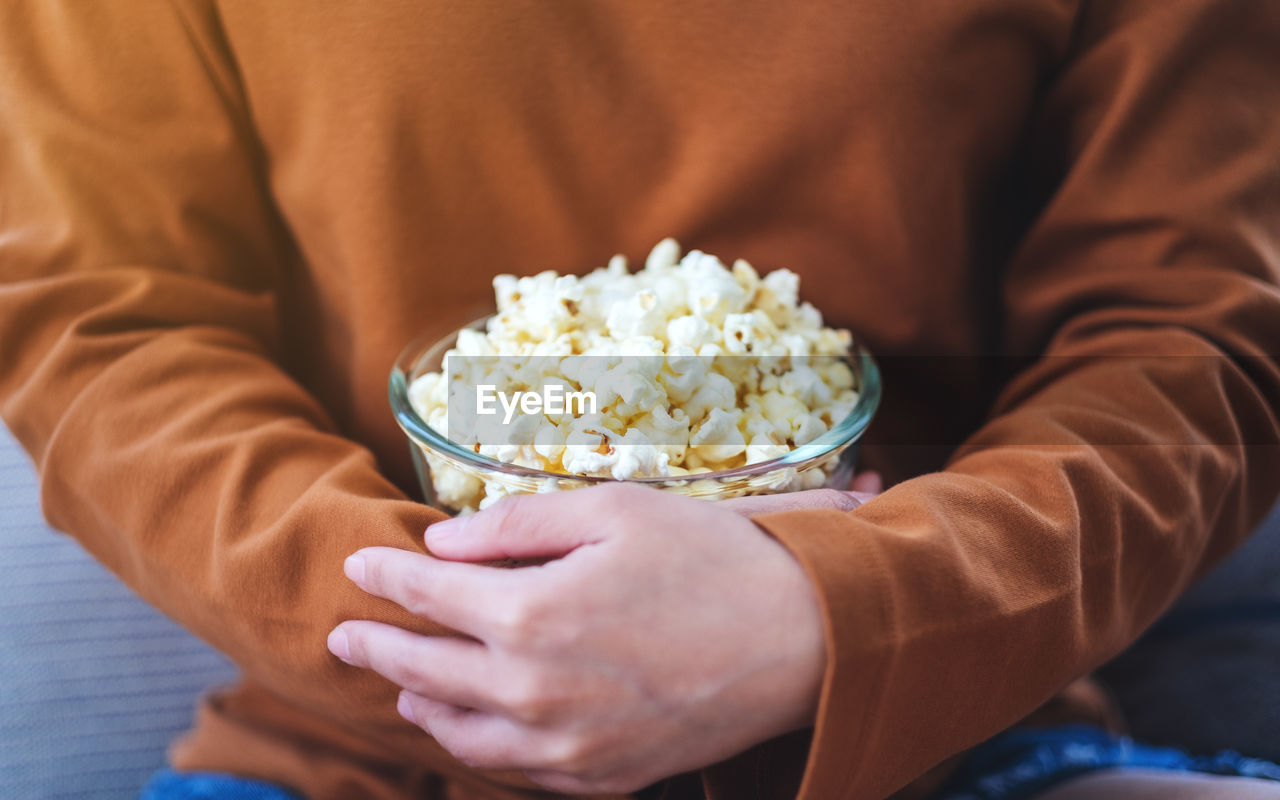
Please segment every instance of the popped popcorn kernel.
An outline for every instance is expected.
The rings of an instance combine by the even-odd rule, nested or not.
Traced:
[[[504,443],[475,445],[475,451],[499,461],[560,474],[625,479],[700,475],[773,460],[820,436],[850,413],[858,400],[853,373],[843,359],[852,340],[849,331],[827,327],[816,307],[799,301],[799,276],[783,268],[762,275],[741,258],[730,268],[714,256],[695,249],[683,255],[673,238],[654,246],[642,269],[630,272],[625,257],[615,255],[607,265],[580,277],[547,270],[526,278],[499,274],[493,281],[497,311],[482,330],[462,330],[443,360],[443,371],[421,375],[409,386],[409,401],[426,424],[447,437],[450,432],[448,384],[451,357],[538,356],[526,363],[494,365],[487,375],[468,375],[469,382],[529,386],[553,382],[570,391],[592,388],[600,405],[594,413],[527,415],[516,421]],[[487,506],[514,490],[497,479],[464,475],[442,458],[428,454],[437,501],[467,513]],[[814,476],[788,468],[754,479],[762,492],[821,486],[825,466]],[[464,423],[452,432],[472,433]]]

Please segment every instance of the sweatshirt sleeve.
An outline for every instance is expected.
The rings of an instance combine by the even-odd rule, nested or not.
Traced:
[[[1024,164],[1055,187],[1004,271],[1004,327],[1009,355],[1033,357],[1005,388],[986,424],[956,451],[943,471],[905,481],[854,512],[799,511],[756,518],[796,555],[818,587],[825,614],[830,657],[800,795],[805,800],[881,798],[943,759],[1010,726],[1074,678],[1094,669],[1133,641],[1193,579],[1252,532],[1276,496],[1280,471],[1280,371],[1276,361],[1280,325],[1280,5],[1222,0],[1137,0],[1084,4],[1067,61],[1048,87],[1029,133],[1030,155]]]
[[[211,10],[148,0],[113,3],[16,0],[0,4],[0,413],[38,465],[44,513],[53,525],[71,534],[141,595],[237,661],[254,680],[287,700],[377,741],[400,741],[424,754],[437,746],[395,714],[392,684],[339,662],[326,652],[326,633],[343,618],[376,618],[420,631],[441,631],[357,590],[342,575],[343,558],[365,544],[421,549],[421,533],[440,513],[407,499],[379,474],[371,453],[339,435],[323,409],[276,361],[273,286],[291,244],[265,189],[265,169],[234,70]]]

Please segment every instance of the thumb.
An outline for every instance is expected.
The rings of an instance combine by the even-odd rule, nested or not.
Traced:
[[[431,555],[444,560],[480,562],[514,559],[544,559],[561,557],[581,546],[599,541],[605,537],[605,527],[597,524],[602,517],[591,510],[598,504],[591,495],[598,490],[593,488],[543,494],[507,496],[488,508],[470,515],[454,517],[432,525],[426,529],[425,542]]]

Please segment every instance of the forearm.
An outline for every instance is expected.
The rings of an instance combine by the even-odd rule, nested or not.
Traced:
[[[1152,438],[1108,447],[1083,440],[1089,414],[1076,402],[1056,403],[1054,391],[987,430],[946,471],[905,482],[854,513],[799,512],[757,519],[799,557],[823,595],[831,656],[811,762],[810,797],[826,797],[839,786],[867,788],[870,797],[896,787],[942,759],[1015,723],[1071,680],[1093,669],[1135,639],[1193,578],[1250,532],[1275,494],[1267,479],[1280,468],[1280,452],[1274,432],[1266,445],[1253,430],[1253,447]],[[1116,362],[1125,375],[1097,374],[1109,397],[1140,398],[1141,372]],[[1063,424],[1009,429],[1034,413],[1051,420],[1057,406]],[[1118,420],[1111,404],[1091,417],[1095,423]],[[1153,387],[1145,399],[1154,401],[1173,386]],[[1203,410],[1230,419],[1231,407]],[[1208,382],[1211,374],[1184,376],[1190,382]]]
[[[289,249],[262,175],[245,105],[212,21],[184,16],[195,4],[143,2],[120,5],[9,3],[0,8],[0,338],[0,414],[38,463],[45,513],[155,604],[235,658],[254,678],[294,704],[376,740],[386,736],[429,758],[424,738],[394,714],[392,687],[335,662],[324,649],[325,634],[340,618],[367,614],[435,631],[349,589],[341,574],[342,559],[358,546],[376,543],[421,550],[423,529],[440,514],[408,500],[379,473],[368,450],[339,436],[321,405],[275,362],[275,280]]]
[[[346,591],[340,563],[357,546],[376,543],[421,550],[423,529],[441,514],[408,500],[379,475],[368,451],[336,435],[321,408],[262,353],[249,326],[230,327],[226,321],[267,315],[269,307],[258,300],[209,286],[185,296],[196,280],[129,269],[0,288],[0,333],[21,357],[1,382],[5,416],[38,460],[46,515],[54,525],[72,534],[147,599],[228,654],[259,680],[292,700],[336,719],[395,721],[386,690],[333,663],[324,650],[324,636],[336,621],[356,612],[383,614],[356,592]],[[125,327],[124,320],[151,319],[152,328]],[[29,303],[44,308],[37,321],[22,311]],[[93,298],[76,308],[74,298]]]
[[[1280,336],[1276,183],[1280,125],[1251,111],[1280,99],[1275,56],[1280,20],[1269,6],[1192,0],[1166,3],[1113,2],[1081,6],[1069,58],[1045,90],[1017,176],[1045,201],[1003,271],[1002,352],[1032,362],[1002,393],[987,423],[959,448],[944,471],[906,481],[854,513],[802,512],[759,520],[804,562],[823,596],[831,657],[805,784],[806,798],[882,796],[932,765],[1015,722],[1068,682],[1126,646],[1198,575],[1251,532],[1275,497],[1280,458],[1280,372],[1273,353]]]

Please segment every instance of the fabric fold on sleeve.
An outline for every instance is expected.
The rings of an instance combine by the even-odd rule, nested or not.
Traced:
[[[425,763],[445,774],[475,775],[395,712],[396,687],[372,673],[342,664],[326,650],[326,634],[342,619],[376,619],[424,632],[447,631],[360,591],[343,576],[342,561],[359,547],[381,545],[422,551],[424,529],[444,515],[407,497],[380,473],[371,451],[344,437],[321,405],[278,363],[275,294],[278,273],[296,254],[266,187],[265,162],[211,5],[144,0],[132,4],[8,3],[0,7],[0,370],[0,414],[38,465],[45,514],[153,604],[235,660],[257,686],[407,763]]]
[[[1257,111],[1280,102],[1280,17],[1270,5],[1201,0],[1083,4],[1068,53],[1028,130],[1024,202],[1042,204],[1005,268],[1002,358],[1033,358],[999,396],[986,424],[956,448],[944,470],[904,481],[854,512],[796,511],[755,518],[802,563],[822,596],[830,657],[800,796],[804,800],[879,800],[945,759],[1016,723],[1064,686],[1130,645],[1191,582],[1252,532],[1276,498],[1280,459],[1280,230],[1280,120]]]

